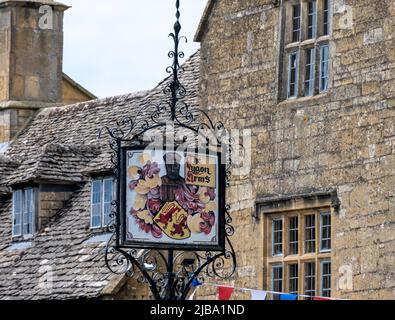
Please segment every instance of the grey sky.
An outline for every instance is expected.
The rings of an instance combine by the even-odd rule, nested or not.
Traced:
[[[73,7],[65,12],[64,35],[64,71],[75,80],[99,97],[103,97],[127,93],[152,88],[166,76],[165,69],[171,62],[166,53],[174,46],[168,35],[172,30],[175,19],[175,0],[83,0],[62,0],[66,4]],[[181,13],[182,35],[188,36],[188,44],[182,43],[181,48],[185,53],[187,58],[199,48],[198,44],[192,41],[207,0],[181,0]]]

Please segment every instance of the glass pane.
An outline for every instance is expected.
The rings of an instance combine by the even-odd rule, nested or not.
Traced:
[[[273,238],[273,242],[272,252],[274,256],[282,254],[283,232],[282,220],[273,220],[272,232]]]
[[[112,210],[112,206],[111,203],[113,200],[113,180],[111,179],[107,179],[103,181],[104,188],[103,213],[103,226],[107,226],[109,224],[110,220],[110,215]]]
[[[104,202],[112,202],[113,198],[113,180],[107,179],[108,180],[104,180]]]
[[[22,199],[22,195],[21,191],[15,191],[13,194],[13,235],[16,236],[21,235],[21,217]]]
[[[308,28],[307,35],[308,39],[311,39],[316,37],[316,33],[317,15],[317,11],[316,0],[310,0],[308,4]]]
[[[289,293],[292,294],[298,294],[298,264],[293,264],[289,265]]]
[[[331,218],[330,213],[325,213],[321,214],[321,239],[320,250],[330,250],[331,248]]]
[[[292,37],[292,42],[296,42],[300,41],[301,21],[301,5],[299,4],[293,6],[293,19],[292,24],[293,28]]]
[[[322,261],[321,269],[322,267],[321,282],[321,295],[324,297],[330,297],[331,295],[331,262],[327,261],[323,262]]]
[[[106,203],[105,205],[104,203],[104,209],[103,207],[104,212],[103,221],[103,226],[108,226],[111,220],[110,216],[112,208],[111,204]]]
[[[91,193],[92,191],[92,195],[91,218],[91,227],[95,228],[100,227],[101,227],[101,197],[102,193],[101,191],[102,181],[100,180],[96,180],[92,182],[92,188]]]
[[[329,79],[329,47],[330,46],[326,45],[321,47],[320,52],[321,59],[320,68],[320,91],[325,91],[328,89]]]
[[[311,263],[305,263],[305,295],[314,296],[315,296],[315,263],[313,262]]]
[[[298,217],[291,217],[289,221],[289,246],[289,254],[293,255],[294,254],[298,254],[298,245],[299,243],[298,238],[299,234],[298,229]]]
[[[92,202],[95,203],[100,203],[101,199],[101,180],[95,180],[97,181],[93,181],[92,186]]]
[[[278,292],[282,292],[283,288],[283,267],[281,266],[273,266],[272,269],[272,291]],[[274,299],[278,299],[279,297],[278,295],[274,295]]]
[[[315,48],[311,48],[306,50],[306,64],[305,85],[305,96],[311,96],[314,94],[315,74]]]
[[[33,189],[26,189],[24,192],[24,197],[23,218],[23,234],[26,235],[31,235],[33,232],[33,203],[34,205],[33,198]]]
[[[315,235],[316,230],[315,227],[315,215],[306,215],[305,218],[305,253],[314,253],[315,251],[316,240]]]
[[[289,55],[288,76],[288,97],[296,97],[297,95],[298,79],[298,68],[299,52],[294,52]]]

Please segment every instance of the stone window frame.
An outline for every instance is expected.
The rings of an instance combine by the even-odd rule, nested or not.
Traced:
[[[330,39],[332,38],[333,0],[329,0],[329,35],[324,35],[324,0],[317,0],[316,29],[316,37],[308,40],[307,31],[308,25],[307,21],[308,0],[284,0],[282,3],[282,18],[280,24],[280,29],[282,33],[280,48],[279,73],[279,93],[278,98],[279,102],[284,101],[290,101],[308,97],[313,97],[327,94],[331,87],[332,79],[332,65]],[[305,94],[306,71],[307,51],[315,47],[314,87],[312,94]],[[289,83],[290,75],[289,64],[291,53],[298,52],[297,95],[289,95]],[[321,46],[329,45],[328,82],[328,86],[326,90],[321,90]],[[293,42],[293,6],[301,3],[301,32],[299,42]]]
[[[298,264],[298,294],[305,294],[306,290],[305,275],[306,267],[306,263],[315,262],[315,296],[321,291],[322,280],[321,277],[322,261],[331,261],[331,250],[325,251],[320,251],[321,214],[331,214],[330,207],[322,207],[322,208],[298,210],[297,211],[273,213],[265,215],[265,232],[268,243],[272,243],[272,221],[282,219],[283,221],[283,254],[280,256],[273,256],[271,246],[266,248],[265,254],[266,260],[266,268],[271,271],[267,273],[267,283],[271,285],[267,290],[272,289],[273,280],[271,276],[273,266],[283,266],[283,285],[282,292],[289,292],[289,286],[290,282],[289,275],[289,266],[293,264]],[[305,253],[305,216],[315,214],[315,252],[311,253]],[[289,225],[290,218],[298,216],[299,242],[298,254],[289,254]]]
[[[22,186],[14,189],[12,193],[12,237],[13,241],[20,241],[29,240],[33,238],[37,230],[38,212],[38,191],[37,187],[33,186]],[[20,214],[19,232],[15,232],[15,228],[16,202],[15,204],[17,194],[21,195],[20,196],[20,205],[19,203],[20,211],[19,216]],[[26,205],[26,196],[27,192],[31,192],[31,212],[27,212],[25,207]],[[25,220],[25,215],[29,213],[31,214],[31,221],[27,224],[30,225],[31,231],[26,233],[24,225],[26,225]]]
[[[109,216],[111,214],[112,208],[111,203],[115,200],[115,196],[116,186],[113,177],[107,176],[101,176],[92,178],[91,182],[90,191],[90,229],[93,231],[100,231],[106,228],[111,219]],[[94,193],[93,192],[93,187],[95,182],[100,182],[100,225],[93,225],[93,204],[94,206],[93,197]],[[106,181],[112,181],[112,200],[109,202],[105,202],[104,199],[105,188],[104,186]],[[105,215],[105,208],[104,210],[106,204],[110,204],[110,210],[109,214]],[[106,215],[108,218],[107,223],[106,222]]]

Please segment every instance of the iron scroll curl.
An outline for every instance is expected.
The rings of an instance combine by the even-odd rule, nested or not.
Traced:
[[[113,176],[116,189],[116,197],[112,204],[112,208],[108,229],[112,234],[105,251],[105,264],[111,272],[118,275],[125,275],[131,278],[137,279],[140,283],[149,285],[154,300],[186,300],[196,280],[202,281],[206,278],[213,278],[226,280],[233,276],[237,267],[236,253],[230,239],[235,233],[229,205],[224,204],[224,247],[220,250],[191,250],[150,248],[140,249],[122,246],[121,240],[121,218],[122,152],[125,147],[141,146],[145,144],[144,137],[152,135],[156,136],[171,127],[171,131],[181,134],[181,143],[199,141],[199,149],[203,144],[206,148],[225,150],[225,187],[229,186],[232,163],[231,159],[233,142],[222,122],[213,122],[207,112],[196,108],[192,109],[184,99],[187,95],[187,91],[180,81],[180,75],[184,71],[180,64],[180,59],[184,58],[184,53],[179,50],[180,41],[187,38],[180,36],[181,26],[179,21],[180,15],[180,1],[176,0],[176,22],[174,26],[174,32],[169,35],[174,41],[174,49],[167,54],[174,62],[165,70],[171,74],[162,92],[168,98],[149,107],[140,108],[133,116],[123,116],[112,128],[108,127],[101,130],[100,137],[105,133],[109,136],[109,144],[111,152],[111,164],[113,168]]]

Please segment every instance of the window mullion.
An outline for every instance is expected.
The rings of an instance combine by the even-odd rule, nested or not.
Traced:
[[[283,245],[282,243],[283,251],[283,255],[285,256],[289,255],[289,219],[286,219],[286,217],[283,217]],[[286,274],[286,271],[285,272]]]

